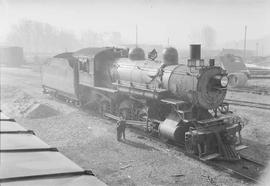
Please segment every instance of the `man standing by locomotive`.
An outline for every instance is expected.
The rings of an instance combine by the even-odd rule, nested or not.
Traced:
[[[124,118],[125,117],[121,114],[118,122],[117,123],[117,140],[120,141],[123,135],[123,137],[124,141],[125,139],[125,135],[126,121]]]

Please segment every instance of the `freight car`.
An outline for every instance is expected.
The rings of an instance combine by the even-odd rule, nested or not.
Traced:
[[[42,81],[43,91],[57,96],[59,95],[63,96],[70,101],[79,104],[95,106],[100,113],[108,117],[115,118],[120,114],[124,115],[130,124],[143,126],[147,132],[149,132],[160,135],[160,137],[185,146],[188,153],[194,154],[205,160],[217,158],[228,160],[238,160],[239,158],[237,151],[241,144],[241,133],[242,126],[238,116],[229,111],[229,105],[223,101],[226,94],[228,82],[227,72],[220,67],[215,66],[215,59],[210,59],[207,66],[201,56],[201,50],[200,45],[190,45],[190,58],[185,65],[178,64],[178,53],[176,49],[172,48],[166,48],[163,53],[163,58],[160,62],[154,59],[146,59],[144,51],[140,48],[129,50],[117,48],[86,48],[73,53],[67,53],[58,55],[47,61],[42,68]]]

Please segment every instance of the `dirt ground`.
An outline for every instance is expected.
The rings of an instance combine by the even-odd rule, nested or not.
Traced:
[[[166,146],[166,145],[141,136],[133,132],[129,128],[126,132],[127,142],[117,142],[114,122],[101,118],[91,111],[87,112],[83,111],[58,100],[42,94],[41,83],[41,79],[38,71],[33,71],[31,67],[17,68],[13,68],[1,67],[1,109],[8,115],[15,118],[18,122],[26,128],[34,130],[36,135],[52,146],[56,147],[65,155],[85,169],[91,169],[97,176],[97,177],[109,185],[207,185],[252,185],[232,177],[226,173],[212,168],[200,162],[194,160]],[[270,144],[270,126],[268,125],[270,117],[270,111],[238,107],[231,107],[233,111],[238,113],[250,121],[243,130],[243,137],[257,141],[267,145]],[[270,101],[268,97],[264,96],[256,99]],[[242,98],[245,96],[251,101],[250,95],[237,95]]]

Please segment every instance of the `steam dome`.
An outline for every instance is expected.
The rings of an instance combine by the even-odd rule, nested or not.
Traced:
[[[133,48],[135,49],[131,49],[129,52],[129,58],[132,60],[144,60],[145,58],[145,54],[143,49],[141,48]]]
[[[176,49],[172,47],[168,47],[170,48],[165,48],[163,51],[163,63],[167,65],[174,65],[178,64],[178,53]]]

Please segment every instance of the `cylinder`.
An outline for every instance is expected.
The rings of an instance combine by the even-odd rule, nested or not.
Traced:
[[[194,44],[190,45],[190,59],[193,60],[200,60],[201,58],[201,45],[199,44]]]
[[[180,143],[185,141],[185,132],[188,131],[188,130],[190,126],[188,125],[183,124],[179,125],[181,118],[175,113],[170,113],[167,117],[159,126],[159,133],[161,137],[165,139],[169,139]]]

